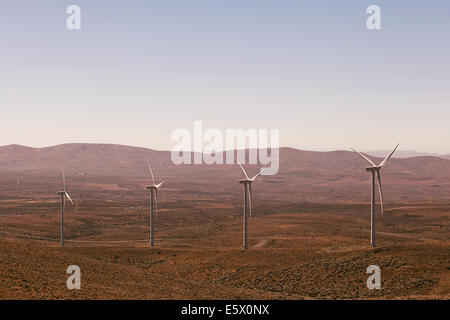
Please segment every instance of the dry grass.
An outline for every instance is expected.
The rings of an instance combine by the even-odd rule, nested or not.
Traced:
[[[370,299],[450,299],[450,250],[448,214],[449,205],[389,204],[386,214],[377,221],[378,248],[368,249],[369,222],[366,204],[284,203],[257,202],[254,208],[254,215],[249,228],[250,250],[241,250],[242,230],[239,203],[227,202],[220,203],[204,200],[185,202],[165,202],[157,221],[156,236],[157,248],[150,248],[144,240],[148,238],[147,203],[115,199],[111,204],[87,199],[79,205],[78,210],[68,209],[66,222],[67,246],[63,248],[58,247],[59,227],[58,204],[54,201],[45,201],[38,203],[2,202],[0,218],[0,298],[5,299]],[[82,273],[82,291],[71,291],[66,288],[66,267],[72,264],[80,266]],[[380,266],[382,271],[382,289],[370,291],[366,286],[366,268],[373,264]],[[35,240],[40,237],[55,241]]]

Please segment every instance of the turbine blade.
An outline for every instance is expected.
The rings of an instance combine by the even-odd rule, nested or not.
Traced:
[[[238,163],[238,164],[243,172],[247,180],[250,180],[245,170],[239,162]]]
[[[162,186],[165,181],[163,181],[157,185],[156,184],[156,188],[158,188]]]
[[[249,180],[253,181],[260,175],[264,172],[264,169],[262,169],[259,173]]]
[[[384,212],[383,203],[382,188],[381,181],[381,175],[379,171],[377,171],[378,185],[379,193],[380,197],[381,211],[382,216]]]
[[[69,200],[72,204],[74,204],[72,200],[67,192],[65,192],[65,195]]]
[[[249,211],[250,221],[252,218],[252,192],[251,183],[249,183]]]
[[[379,164],[379,168],[380,167],[384,166],[387,161],[387,159],[388,161],[397,149],[399,146],[399,144],[397,144],[397,145],[391,153]]]
[[[372,166],[376,167],[376,166],[373,161],[372,161],[368,158],[358,151],[352,148],[351,150],[355,152],[370,163]]]
[[[65,176],[64,169],[61,169],[63,181],[63,189],[64,187],[63,191],[66,191],[66,185]]]
[[[153,185],[156,185],[155,178],[154,180],[154,175],[152,169],[152,168],[148,160],[147,161],[148,167],[152,177]]]

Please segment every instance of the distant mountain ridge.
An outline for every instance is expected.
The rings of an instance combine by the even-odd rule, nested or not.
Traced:
[[[157,151],[143,148],[106,144],[84,144],[80,143],[41,148],[32,148],[14,145],[0,147],[0,190],[15,190],[16,176],[27,182],[30,189],[53,194],[53,190],[60,185],[60,171],[63,166],[72,188],[98,190],[140,190],[150,179],[146,161],[151,161],[157,177],[166,180],[165,188],[170,189],[173,194],[177,192],[194,197],[201,195],[210,195],[216,197],[239,196],[240,187],[237,181],[242,178],[242,173],[237,165],[176,165],[172,163],[170,151]],[[263,176],[254,184],[255,197],[266,195],[273,199],[303,201],[346,201],[367,200],[369,195],[369,176],[365,170],[367,163],[352,151],[336,151],[324,152],[306,151],[290,148],[280,148],[279,174],[271,176]],[[392,158],[382,170],[383,185],[387,201],[450,201],[450,160],[431,156],[422,156],[409,158]],[[260,168],[256,165],[245,165],[251,175]],[[380,162],[382,158],[371,157],[376,162]]]

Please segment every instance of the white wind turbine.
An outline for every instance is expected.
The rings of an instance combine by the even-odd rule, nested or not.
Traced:
[[[147,161],[148,166],[152,179],[153,184],[145,187],[148,190],[150,190],[150,245],[154,247],[154,224],[153,220],[154,216],[154,202],[155,204],[155,212],[157,216],[157,210],[158,206],[157,201],[158,194],[158,190],[162,185],[165,181],[163,181],[158,184],[156,184],[152,168],[149,162]]]
[[[247,221],[247,210],[248,210],[251,220],[252,202],[252,190],[251,185],[254,180],[260,175],[261,175],[264,170],[261,170],[258,174],[251,178],[248,177],[247,173],[244,169],[240,163],[238,163],[245,176],[245,180],[240,180],[239,183],[244,185],[244,204],[243,227],[243,247],[244,249],[248,249]]]
[[[73,205],[73,202],[69,195],[66,191],[66,186],[65,175],[64,170],[62,170],[63,184],[64,189],[61,191],[57,192],[58,196],[59,194],[61,198],[61,245],[63,248],[64,244],[64,217],[65,201],[66,196]]]
[[[350,149],[355,152],[370,163],[370,167],[366,168],[366,171],[371,172],[371,239],[370,243],[371,247],[375,247],[375,174],[376,172],[378,183],[378,187],[380,199],[381,209],[381,213],[383,216],[383,201],[382,194],[381,175],[380,170],[386,163],[391,157],[397,149],[399,145],[398,143],[397,145],[391,153],[378,165],[377,165],[367,157],[354,149]]]

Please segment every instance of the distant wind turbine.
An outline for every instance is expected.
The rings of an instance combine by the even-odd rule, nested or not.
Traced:
[[[243,228],[243,247],[244,249],[248,249],[248,239],[247,216],[247,210],[248,210],[251,220],[252,204],[252,190],[251,186],[252,182],[265,170],[261,170],[258,174],[251,178],[248,177],[247,173],[244,169],[240,163],[238,163],[245,176],[245,180],[240,180],[239,183],[244,185],[244,205]]]
[[[61,191],[57,192],[58,196],[59,194],[61,198],[61,247],[65,246],[64,245],[64,217],[65,201],[66,196],[73,205],[73,202],[69,195],[66,191],[66,186],[65,175],[64,170],[62,170],[63,184],[64,189]]]
[[[383,206],[383,200],[382,193],[381,176],[380,169],[384,166],[398,148],[399,144],[398,144],[391,153],[378,165],[377,165],[367,157],[354,149],[350,149],[355,152],[363,158],[370,163],[370,167],[366,168],[366,171],[371,172],[371,239],[370,243],[371,247],[375,247],[375,174],[376,172],[378,183],[378,187],[380,199],[381,209],[382,216],[384,211]]]
[[[154,206],[155,208],[155,213],[157,216],[157,210],[158,206],[157,201],[158,194],[158,190],[162,185],[165,181],[163,181],[158,184],[156,184],[152,168],[149,162],[147,161],[148,166],[152,179],[153,184],[145,187],[148,190],[150,190],[150,245],[154,247],[154,220],[153,222],[154,216]],[[154,205],[155,202],[155,207]]]

